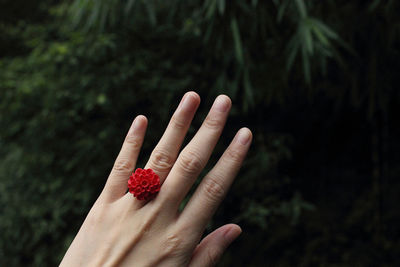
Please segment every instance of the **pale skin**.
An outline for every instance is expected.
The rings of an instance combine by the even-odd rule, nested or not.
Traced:
[[[239,130],[215,166],[202,179],[197,189],[183,210],[179,211],[179,206],[205,166],[221,134],[231,107],[231,100],[225,95],[218,96],[199,130],[190,142],[181,150],[182,143],[200,102],[200,97],[194,92],[186,92],[159,142],[154,149],[145,167],[153,169],[160,177],[161,189],[155,198],[149,201],[140,201],[127,191],[127,182],[132,171],[137,168],[136,163],[144,138],[147,126],[146,116],[139,115],[134,119],[103,190],[88,214],[78,233],[65,255],[60,266],[133,266],[137,267],[148,266],[187,266],[194,267],[214,266],[231,242],[241,234],[240,226],[233,224],[226,224],[201,239],[204,229],[228,191],[248,151],[252,138],[251,130],[244,128]]]

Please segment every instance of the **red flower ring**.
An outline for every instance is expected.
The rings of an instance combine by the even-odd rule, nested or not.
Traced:
[[[160,183],[159,176],[151,169],[145,169],[137,168],[131,175],[129,179],[128,184],[129,192],[133,194],[137,199],[142,200],[148,200],[154,198],[157,193],[159,192],[160,188]]]

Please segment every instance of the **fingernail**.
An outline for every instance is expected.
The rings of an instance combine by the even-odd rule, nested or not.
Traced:
[[[239,142],[243,145],[247,145],[251,138],[251,133],[249,129],[245,128],[243,129],[241,129],[238,134],[238,142]]]
[[[225,112],[229,109],[230,105],[230,101],[228,100],[226,96],[218,96],[215,101],[212,107],[221,112]]]
[[[183,104],[184,103],[186,98],[187,98],[187,92],[182,98],[178,106],[178,108],[181,108]]]
[[[131,127],[131,130],[138,130],[142,125],[143,124],[141,119],[139,117],[141,116],[137,116],[134,120]]]
[[[188,93],[186,93],[182,100],[180,105],[179,105],[181,109],[186,110],[193,110],[191,109],[195,108],[195,101],[193,101],[194,97],[192,94]]]
[[[223,234],[224,237],[228,244],[229,244],[235,240],[242,232],[242,231],[240,227],[236,228],[230,228],[226,231]]]

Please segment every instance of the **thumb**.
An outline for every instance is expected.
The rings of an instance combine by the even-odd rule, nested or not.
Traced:
[[[228,246],[241,234],[242,230],[238,225],[234,224],[227,224],[217,229],[205,237],[196,248],[193,253],[191,261],[189,265],[191,267],[197,267],[214,266],[218,261]]]

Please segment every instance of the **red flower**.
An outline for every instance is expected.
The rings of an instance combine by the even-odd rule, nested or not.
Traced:
[[[160,183],[159,176],[150,169],[144,169],[138,168],[131,175],[129,179],[128,184],[129,192],[133,194],[137,199],[142,200],[148,200],[154,198],[157,193],[159,192],[160,188]]]

